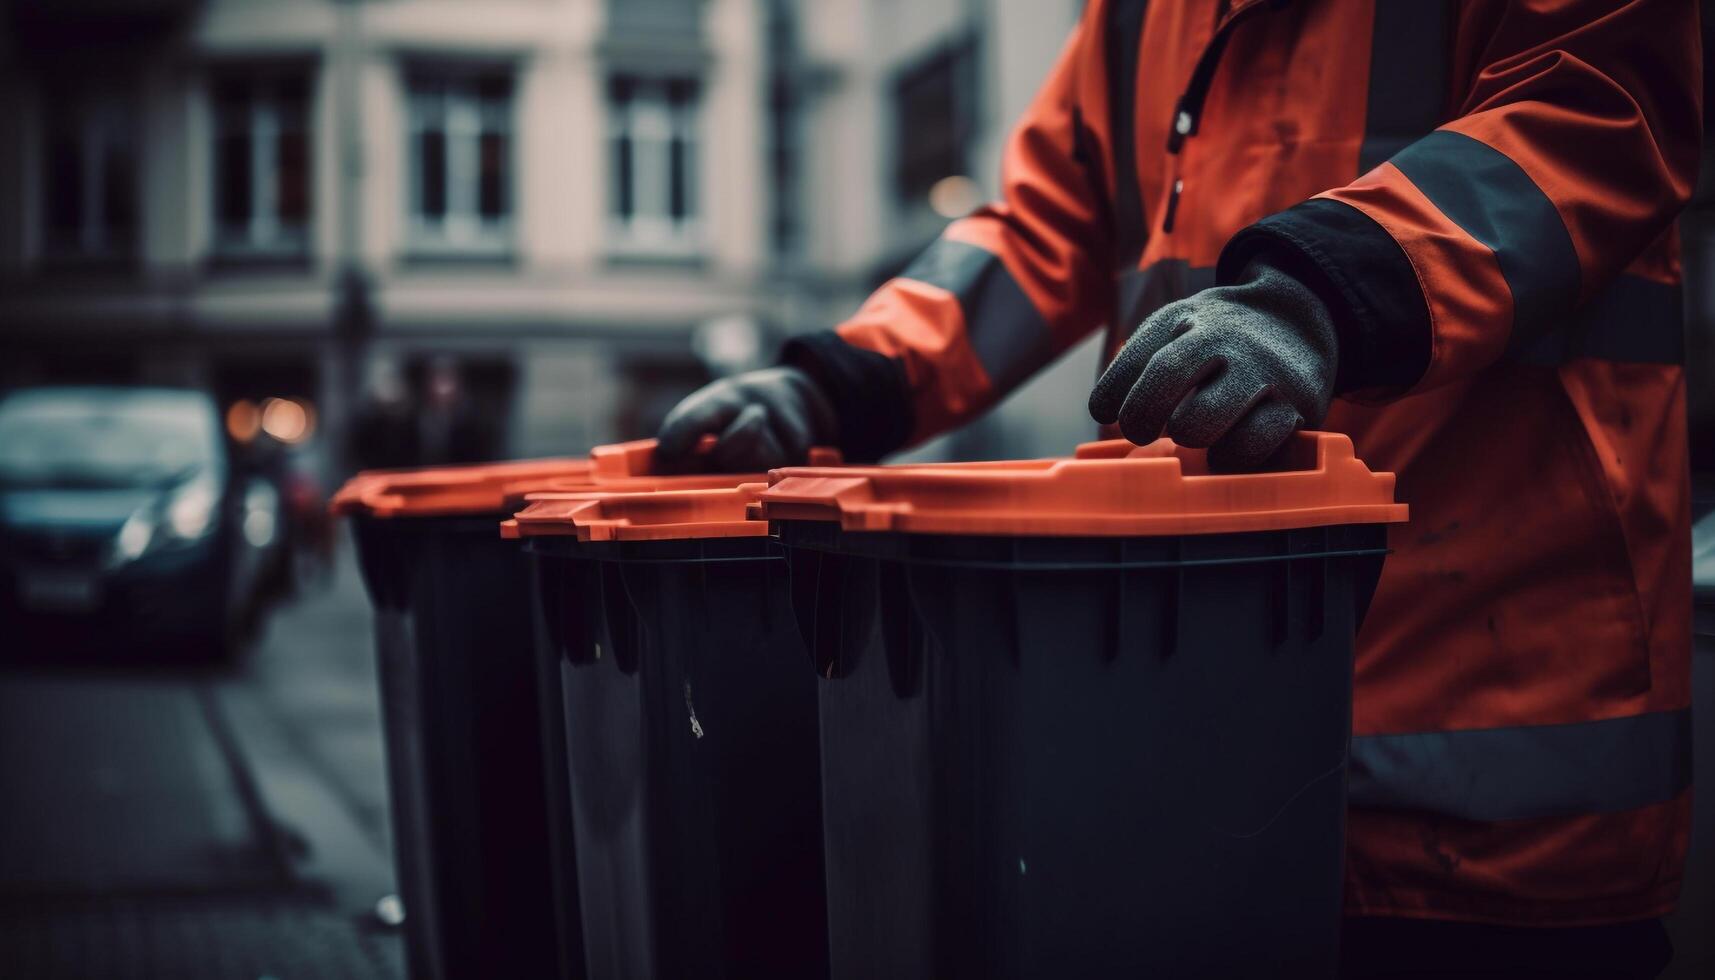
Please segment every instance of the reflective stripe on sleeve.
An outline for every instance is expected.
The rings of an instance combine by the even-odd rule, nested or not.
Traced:
[[[940,238],[915,259],[899,277],[944,289],[956,295],[963,314],[968,340],[995,391],[1005,393],[1046,361],[1053,345],[1048,325],[998,256],[976,245]]]
[[[1678,284],[1661,283],[1630,275],[1620,275],[1572,314],[1564,327],[1552,326],[1536,339],[1518,347],[1512,355],[1522,362],[1553,366],[1583,357],[1625,363],[1684,365],[1686,357],[1682,289]]]
[[[1349,780],[1349,801],[1353,806],[1416,810],[1476,821],[1497,821],[1625,811],[1676,798],[1691,783],[1691,714],[1685,709],[1571,724],[1363,736],[1353,738]]]
[[[1545,330],[1554,329],[1580,293],[1581,269],[1573,241],[1555,205],[1521,167],[1501,152],[1470,136],[1439,129],[1392,157],[1391,162],[1452,222],[1491,251],[1512,295],[1514,314],[1510,344],[1516,348],[1531,342]]]

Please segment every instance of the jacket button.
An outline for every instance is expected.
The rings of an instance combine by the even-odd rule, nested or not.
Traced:
[[[1193,124],[1193,119],[1189,111],[1181,110],[1176,117],[1174,127],[1176,133],[1182,136],[1189,135]]]

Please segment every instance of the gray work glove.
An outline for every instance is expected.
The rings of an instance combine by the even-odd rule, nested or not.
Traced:
[[[718,380],[689,395],[668,414],[659,430],[656,457],[659,465],[668,472],[702,469],[745,473],[804,463],[811,446],[830,444],[837,428],[830,402],[808,374],[795,367],[776,367],[753,371]],[[699,440],[710,433],[719,437],[706,456],[696,453]]]
[[[1255,469],[1265,463],[1296,429],[1322,422],[1334,389],[1338,356],[1335,326],[1326,305],[1306,285],[1267,264],[1253,262],[1236,285],[1211,288],[1165,306],[1146,318],[1096,383],[1089,401],[1090,414],[1101,424],[1118,423],[1126,439],[1143,445],[1165,434],[1184,447],[1208,448],[1210,465],[1217,470]]]

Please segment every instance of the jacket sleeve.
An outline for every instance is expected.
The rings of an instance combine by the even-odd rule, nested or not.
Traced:
[[[827,391],[840,419],[842,449],[853,459],[871,459],[953,427],[985,410],[1104,321],[1111,304],[1110,219],[1100,156],[1084,123],[1092,64],[1086,62],[1098,19],[1087,11],[1029,109],[1010,135],[1003,157],[1003,198],[952,224],[902,274],[882,285],[852,317],[833,331],[801,336],[789,342],[784,359],[810,371]]]
[[[1374,398],[1398,396],[1469,376],[1499,359],[1565,341],[1587,304],[1668,227],[1693,190],[1701,132],[1701,84],[1697,4],[1690,0],[1474,0],[1460,5],[1454,31],[1453,118],[1364,175],[1244,229],[1226,245],[1217,268],[1218,279],[1230,282],[1258,252],[1293,253],[1296,268],[1310,269],[1341,326],[1340,390]]]

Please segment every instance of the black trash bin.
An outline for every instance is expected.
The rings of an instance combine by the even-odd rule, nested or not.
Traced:
[[[527,565],[498,533],[498,522],[517,492],[555,480],[587,478],[591,467],[585,460],[550,460],[358,475],[335,497],[333,510],[351,516],[359,561],[375,612],[377,662],[382,696],[396,877],[404,911],[408,970],[418,980],[480,976],[583,977],[574,893],[558,896],[552,873],[571,862],[551,841],[549,767],[538,698]],[[568,931],[555,911],[571,901]]]
[[[784,566],[762,522],[746,520],[746,507],[762,483],[725,490],[697,490],[537,500],[518,515],[517,526],[536,556],[537,585],[548,624],[546,654],[561,666],[583,922],[590,974],[597,977],[813,978],[827,975],[815,684],[789,609]]]
[[[1302,434],[1290,446],[1287,471],[1231,476],[1208,475],[1199,452],[1107,442],[1082,448],[1078,459],[978,466],[776,470],[758,506],[787,550],[797,620],[818,666],[831,955],[835,978],[1332,976],[1337,967],[1353,638],[1385,556],[1386,523],[1405,519],[1389,474],[1371,474],[1342,435]]]

